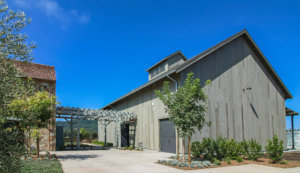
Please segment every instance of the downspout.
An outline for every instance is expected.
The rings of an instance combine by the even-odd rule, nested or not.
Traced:
[[[177,128],[176,131],[176,135],[177,133],[176,140],[176,150],[177,160],[179,160],[179,133]],[[172,78],[167,74],[167,77],[175,83],[175,92],[177,92],[178,88],[178,84],[176,80]]]
[[[178,86],[178,84],[176,80],[172,78],[167,74],[167,77],[175,83],[175,92],[177,92]]]

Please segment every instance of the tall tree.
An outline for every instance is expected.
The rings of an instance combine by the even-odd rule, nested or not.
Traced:
[[[33,58],[32,54],[32,50],[35,46],[33,42],[28,44],[27,40],[28,36],[21,32],[24,27],[32,21],[28,17],[27,19],[25,13],[21,11],[15,12],[8,8],[8,7],[4,0],[0,0],[0,84],[0,120],[4,120],[8,116],[10,116],[7,110],[7,106],[9,102],[15,98],[25,94],[32,94],[31,90],[27,88],[31,83],[28,85],[27,81],[20,78],[22,76],[15,66],[12,60],[27,61],[31,61]]]
[[[27,40],[28,36],[22,33],[22,29],[28,24],[30,23],[30,19],[26,18],[25,14],[20,11],[15,12],[9,9],[5,1],[4,0],[0,0],[0,134],[0,150],[1,154],[0,161],[0,172],[20,172],[20,157],[24,151],[23,145],[20,145],[19,141],[20,135],[17,129],[6,126],[9,124],[8,119],[12,119],[8,105],[13,99],[21,97],[23,95],[32,95],[32,83],[20,78],[21,75],[15,67],[12,60],[27,61],[31,61],[33,58],[31,53],[35,45],[32,43],[28,44]]]
[[[189,156],[188,158],[188,162],[191,163],[191,137],[195,132],[196,127],[200,132],[205,125],[210,123],[205,120],[206,106],[206,102],[207,98],[206,94],[200,84],[200,79],[194,77],[194,73],[189,73],[186,78],[183,86],[178,88],[177,92],[173,93],[171,92],[169,83],[168,81],[164,82],[163,86],[162,91],[158,90],[155,91],[157,95],[160,99],[166,106],[166,110],[169,114],[170,120],[174,122],[176,128],[180,135],[183,139],[183,160],[185,163],[185,138],[188,138],[188,146],[189,150],[188,152]],[[210,80],[205,83],[210,83]]]

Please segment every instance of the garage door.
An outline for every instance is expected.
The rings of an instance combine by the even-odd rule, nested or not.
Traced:
[[[174,126],[174,123],[172,122],[168,119],[162,119],[164,120],[160,120],[160,149],[162,152],[175,153],[176,153],[176,134]]]

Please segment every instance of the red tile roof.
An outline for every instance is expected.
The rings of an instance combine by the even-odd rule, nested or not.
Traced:
[[[18,62],[15,62],[16,65],[26,77],[29,77],[33,79],[38,79],[45,80],[56,81],[56,78],[55,67],[53,66],[46,65],[34,63],[30,63],[17,61]]]

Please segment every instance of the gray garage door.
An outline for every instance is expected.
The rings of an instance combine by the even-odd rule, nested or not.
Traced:
[[[169,121],[169,119],[162,119],[164,120],[160,120],[160,149],[162,152],[175,153],[176,153],[176,134],[173,122]]]

